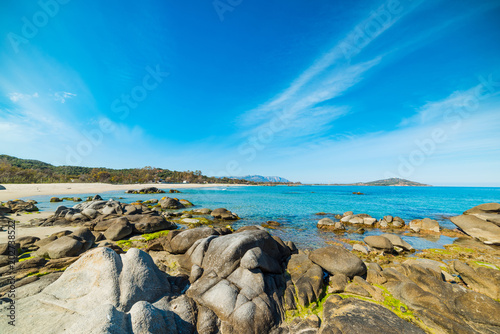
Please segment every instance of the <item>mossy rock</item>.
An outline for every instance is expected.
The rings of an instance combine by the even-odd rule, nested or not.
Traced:
[[[180,202],[180,203],[187,207],[191,207],[195,205],[194,204],[187,200],[183,199],[182,199],[178,201]]]
[[[165,236],[167,236],[169,232],[169,230],[163,230],[165,231],[160,231],[148,234],[143,234],[142,237],[147,241],[159,238]]]

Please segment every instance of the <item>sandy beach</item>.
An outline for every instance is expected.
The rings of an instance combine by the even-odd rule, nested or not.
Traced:
[[[62,195],[73,194],[92,193],[96,194],[104,192],[118,190],[139,189],[149,187],[156,187],[160,189],[202,188],[224,186],[224,187],[245,186],[247,185],[223,184],[119,184],[119,185],[103,183],[52,183],[48,184],[1,184],[5,189],[0,191],[0,201],[4,201],[40,195],[52,195],[57,196]]]

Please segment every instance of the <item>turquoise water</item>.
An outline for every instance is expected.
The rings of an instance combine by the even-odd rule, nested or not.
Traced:
[[[292,240],[302,247],[317,247],[324,246],[326,241],[338,238],[334,233],[321,231],[316,228],[317,221],[322,217],[314,214],[318,212],[339,213],[350,211],[357,213],[366,213],[376,218],[380,218],[385,215],[399,216],[408,222],[413,219],[429,217],[438,220],[443,227],[456,228],[447,218],[459,214],[472,207],[487,202],[500,202],[500,188],[446,187],[373,187],[351,186],[299,186],[293,187],[285,186],[263,187],[220,187],[196,189],[181,189],[182,194],[173,194],[169,196],[187,199],[199,207],[219,208],[224,207],[238,214],[242,219],[234,224],[235,227],[252,224],[259,224],[268,220],[276,220],[283,224],[279,230],[270,231],[285,240]],[[440,238],[431,237],[427,239],[404,236],[403,238],[417,249],[442,246],[453,242],[453,238],[441,236]],[[146,195],[126,194],[122,191],[113,191],[99,194],[105,199],[113,198],[125,202],[132,202],[138,199],[162,198],[166,194]],[[60,205],[73,206],[73,202],[49,203],[50,196],[35,196],[28,198],[38,200],[40,210],[54,210]],[[368,231],[363,235],[351,233],[340,236],[360,240],[366,236],[381,233],[375,230]],[[80,194],[75,196],[84,198],[95,194]],[[366,195],[355,195],[351,192],[361,192]],[[62,195],[59,197],[73,197],[73,195]],[[175,189],[175,184],[170,187]]]

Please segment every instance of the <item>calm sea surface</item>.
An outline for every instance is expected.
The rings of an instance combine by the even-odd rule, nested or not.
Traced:
[[[286,240],[293,240],[298,246],[315,248],[324,246],[326,241],[333,240],[343,237],[360,240],[368,235],[381,234],[376,230],[368,231],[363,235],[352,233],[338,236],[333,233],[318,230],[315,225],[321,217],[314,214],[319,212],[338,213],[349,211],[356,213],[366,213],[378,219],[386,215],[399,216],[408,222],[413,219],[429,217],[438,220],[443,227],[452,228],[456,227],[446,218],[460,214],[471,207],[488,202],[500,202],[500,188],[446,187],[373,187],[351,186],[276,186],[272,187],[262,186],[250,187],[219,187],[199,189],[181,189],[182,194],[165,195],[187,199],[199,207],[217,208],[224,207],[238,214],[242,219],[234,223],[234,227],[253,224],[260,224],[268,220],[275,220],[282,223],[282,228],[270,232]],[[417,249],[442,246],[453,242],[453,238],[445,237],[431,237],[426,239],[406,236],[403,238]],[[159,199],[166,194],[146,195],[126,194],[122,191],[113,191],[99,194],[105,199],[111,198],[125,202],[132,202],[138,199],[146,200],[153,198]],[[40,210],[54,210],[60,205],[73,206],[74,202],[49,203],[50,196],[34,196],[28,198],[38,200]],[[74,196],[81,197],[92,196],[96,194],[79,194]],[[365,195],[355,195],[351,192],[361,192]],[[62,195],[59,197],[73,197],[73,195]],[[170,188],[175,189],[174,183]]]

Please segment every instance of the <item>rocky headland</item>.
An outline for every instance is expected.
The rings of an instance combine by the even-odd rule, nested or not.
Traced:
[[[280,224],[269,220],[263,226],[244,226],[236,230],[230,225],[240,217],[227,209],[195,208],[189,201],[167,197],[157,200],[127,203],[95,197],[72,207],[60,206],[51,217],[31,221],[18,227],[40,226],[79,227],[71,231],[61,231],[45,238],[24,237],[0,246],[0,264],[1,332],[13,332],[4,315],[9,314],[9,305],[16,304],[15,331],[21,333],[326,333],[500,333],[500,251],[498,246],[500,238],[500,204],[491,203],[478,206],[450,219],[457,225],[457,230],[443,230],[431,219],[414,220],[408,223],[397,217],[386,216],[379,219],[351,212],[335,215],[324,214],[317,226],[335,233],[348,230],[361,233],[360,229],[380,229],[384,234],[365,237],[363,241],[345,239],[343,243],[332,241],[330,246],[317,249],[297,249],[292,240],[283,240],[269,233]],[[416,250],[400,237],[406,235],[431,235],[451,232],[459,238],[443,249]],[[14,212],[13,208],[32,210],[36,203],[19,201],[0,211],[1,215]],[[12,224],[16,216],[2,217],[2,224]],[[15,252],[16,263],[9,261]]]

